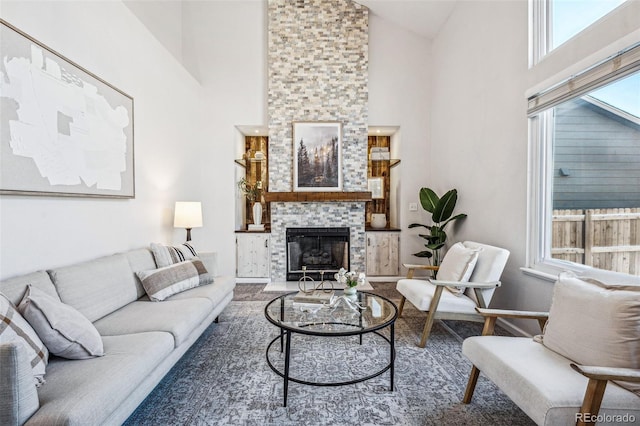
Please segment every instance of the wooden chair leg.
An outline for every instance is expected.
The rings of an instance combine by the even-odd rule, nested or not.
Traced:
[[[589,379],[588,385],[580,412],[578,415],[576,423],[577,426],[591,425],[595,425],[595,421],[600,409],[601,404],[606,387],[608,381],[604,380]]]
[[[470,404],[475,389],[480,372],[480,370],[474,365],[471,372],[468,383],[466,388],[464,397],[462,402],[466,404]]]
[[[443,291],[444,287],[442,286],[437,286],[432,299],[427,317],[427,319],[424,327],[419,345],[419,347],[424,348],[425,346],[431,331],[437,310],[437,307]]]
[[[406,300],[405,296],[402,296],[398,309],[398,318],[400,318],[401,314],[402,314],[404,305]]]

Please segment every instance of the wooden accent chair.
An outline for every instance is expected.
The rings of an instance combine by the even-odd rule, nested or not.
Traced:
[[[571,273],[564,272],[555,284],[550,312],[528,312],[477,308],[478,312],[486,318],[482,335],[464,339],[462,352],[473,364],[463,401],[470,404],[480,371],[496,385],[538,425],[593,425],[638,424],[640,417],[640,281],[635,285],[609,285],[590,279],[582,279]],[[493,336],[495,321],[499,318],[537,319],[544,335],[534,337]]]
[[[488,306],[496,288],[501,285],[500,279],[510,253],[504,249],[480,243],[467,241],[454,245],[448,250],[439,268],[431,266],[408,264],[403,265],[408,269],[407,278],[398,281],[396,288],[402,295],[398,313],[399,318],[407,300],[419,310],[428,312],[419,347],[425,347],[435,319],[445,319],[484,322],[484,317],[476,311],[476,307],[484,308]],[[438,270],[437,279],[413,279],[416,270]]]

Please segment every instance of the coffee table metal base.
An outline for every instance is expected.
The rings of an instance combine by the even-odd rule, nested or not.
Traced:
[[[355,384],[374,378],[388,371],[390,372],[390,391],[394,390],[395,339],[394,332],[394,324],[389,324],[390,332],[389,338],[377,331],[370,332],[382,337],[390,346],[390,362],[380,370],[367,376],[339,382],[313,382],[291,377],[289,376],[290,366],[290,360],[291,336],[292,332],[288,330],[281,330],[281,334],[270,342],[266,351],[266,359],[269,366],[274,372],[284,379],[284,406],[287,406],[288,387],[289,381],[305,385],[318,386],[339,386]],[[280,340],[281,350],[285,352],[284,371],[280,371],[271,361],[269,357],[269,353],[272,346]],[[362,334],[360,334],[360,344],[362,344]],[[320,337],[330,337],[328,336],[317,336]]]

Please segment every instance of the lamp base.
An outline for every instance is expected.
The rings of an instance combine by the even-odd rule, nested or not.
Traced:
[[[191,241],[191,229],[193,228],[186,228],[187,235],[186,237],[186,241]]]

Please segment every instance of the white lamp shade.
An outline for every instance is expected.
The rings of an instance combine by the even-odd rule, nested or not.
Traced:
[[[189,228],[202,227],[202,215],[201,202],[182,202],[178,201],[175,205],[174,227],[179,228]]]

